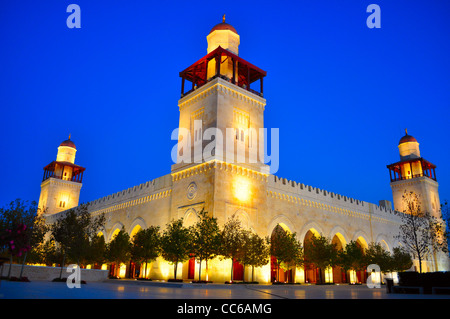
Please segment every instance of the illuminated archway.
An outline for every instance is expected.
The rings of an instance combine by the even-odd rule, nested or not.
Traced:
[[[295,274],[295,268],[287,270],[282,269],[282,265],[279,265],[276,257],[272,255],[270,259],[270,270],[271,282],[294,282]],[[278,236],[282,236],[287,233],[287,234],[292,233],[287,225],[283,223],[278,223],[274,228],[271,234],[271,245],[276,245],[277,239]]]
[[[342,268],[338,266],[334,266],[332,269],[333,278],[332,278],[334,283],[340,283],[347,282],[347,276],[345,272]],[[332,240],[332,244],[334,244],[338,252],[344,250],[346,243],[344,236],[340,233],[336,233],[333,237]]]
[[[131,224],[129,228],[128,232],[130,236],[130,240],[133,240],[133,238],[136,234],[139,231],[147,228],[145,221],[142,218],[138,217],[139,218],[135,218],[133,222]]]
[[[319,276],[318,271],[320,270],[312,264],[308,262],[308,250],[309,244],[314,235],[315,236],[317,237],[321,235],[320,234],[316,229],[312,228],[306,232],[303,243],[304,251],[304,256],[305,260],[304,269],[304,273],[305,283],[316,283]]]
[[[141,274],[141,263],[137,262],[134,260],[132,260],[129,265],[128,277],[131,278],[138,278],[146,274]],[[131,243],[133,241],[136,234],[140,231],[144,229],[141,225],[142,225],[143,221],[139,218],[132,223],[131,230],[129,233]],[[122,267],[121,265],[121,269],[122,271]]]
[[[113,276],[124,278],[126,275],[126,266],[125,264],[117,265],[115,263],[111,263],[110,266],[110,275]],[[123,228],[123,224],[119,223],[116,223],[112,228],[112,230],[109,237],[109,242],[111,242]]]
[[[189,227],[194,226],[199,220],[199,218],[196,210],[192,208],[190,208],[184,213],[183,220],[183,226],[188,228]]]
[[[108,241],[109,242],[115,238],[115,237],[120,231],[123,228],[123,224],[119,223],[116,223],[112,228],[112,232],[111,230],[110,235]],[[105,239],[106,241],[106,238]]]
[[[356,243],[359,248],[363,251],[363,254],[365,254],[365,252],[368,248],[368,244],[364,237],[362,236],[358,236],[356,240]],[[356,281],[359,283],[365,283],[367,278],[367,270],[365,269],[363,270],[356,271]]]
[[[183,216],[183,226],[187,228],[194,226],[200,220],[197,211],[193,208],[188,208],[190,209],[186,210]],[[196,265],[195,258],[192,254],[191,258],[182,265],[182,272],[184,279],[194,279],[195,277],[195,273]]]

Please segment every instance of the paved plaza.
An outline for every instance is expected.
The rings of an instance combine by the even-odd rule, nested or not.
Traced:
[[[91,282],[81,285],[81,288],[68,288],[66,283],[35,281],[26,283],[6,281],[2,280],[0,287],[0,299],[7,299],[237,299],[361,299],[450,299],[450,295],[410,294],[388,294],[385,287],[371,289],[364,285],[329,285],[325,286],[317,285],[287,285],[283,286],[263,285],[250,285],[238,284],[234,285],[216,284],[198,284],[186,283],[182,284],[161,282],[145,282],[129,280],[110,280],[103,282]]]

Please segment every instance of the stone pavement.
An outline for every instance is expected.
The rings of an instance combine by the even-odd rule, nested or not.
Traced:
[[[183,284],[160,282],[146,282],[131,280],[108,280],[104,282],[90,282],[81,285],[81,288],[68,288],[66,283],[61,283],[42,281],[36,281],[27,283],[6,281],[2,280],[0,284],[0,299],[7,299],[237,299],[359,299],[450,299],[450,295],[406,294],[388,294],[385,287],[371,289],[364,285],[355,286],[347,285],[329,285],[325,286],[309,285],[290,285],[284,286],[262,285],[255,285],[195,284],[187,283]]]

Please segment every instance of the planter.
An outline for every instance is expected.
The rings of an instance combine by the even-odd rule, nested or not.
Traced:
[[[168,282],[175,282],[180,283],[178,282],[183,282],[183,280],[181,279],[168,279]]]

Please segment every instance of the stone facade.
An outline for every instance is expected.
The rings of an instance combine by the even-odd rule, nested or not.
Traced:
[[[363,248],[372,242],[379,242],[390,251],[399,244],[393,236],[398,234],[401,222],[386,200],[379,205],[351,198],[276,176],[269,173],[269,167],[259,159],[255,162],[237,160],[238,150],[243,150],[246,160],[255,146],[249,132],[254,129],[257,135],[255,141],[264,140],[257,130],[264,127],[264,112],[266,101],[263,97],[222,77],[216,77],[182,97],[178,104],[180,112],[179,126],[189,132],[189,141],[177,149],[177,155],[190,150],[189,160],[172,165],[170,173],[159,178],[90,202],[89,209],[93,215],[104,213],[107,221],[103,233],[107,242],[123,227],[132,236],[140,229],[144,229],[152,225],[159,225],[163,230],[172,219],[183,218],[186,227],[196,223],[198,212],[204,209],[218,219],[220,227],[235,213],[242,222],[243,226],[264,237],[270,236],[278,224],[286,230],[297,234],[298,239],[302,241],[311,233],[324,235],[343,247],[352,240],[358,241]],[[229,127],[233,129],[230,134],[224,134],[224,141],[230,141],[233,147],[232,152],[224,145],[214,144],[216,152],[195,159],[195,148],[205,149],[210,141],[199,138],[208,128],[219,129],[225,133]],[[229,279],[231,262],[217,258],[208,264],[208,274],[201,272],[210,280],[221,282]],[[169,279],[172,275],[172,266],[160,258],[150,267],[150,277],[154,279]],[[256,281],[271,282],[271,263],[255,271]],[[191,262],[185,262],[179,269],[179,278],[187,279]],[[296,281],[306,282],[306,271],[297,270],[294,275]],[[439,270],[448,269],[447,258],[442,258],[437,263]],[[236,41],[233,31],[221,30],[220,41],[224,41],[226,31]],[[47,221],[52,224],[60,214],[47,214]],[[431,261],[426,264],[428,270],[435,270],[436,263]],[[249,278],[251,269],[247,269],[245,279]],[[394,204],[399,200],[394,195]],[[208,47],[208,53],[215,48]],[[198,269],[196,265],[195,273],[196,279]],[[225,70],[230,73],[230,65]]]

